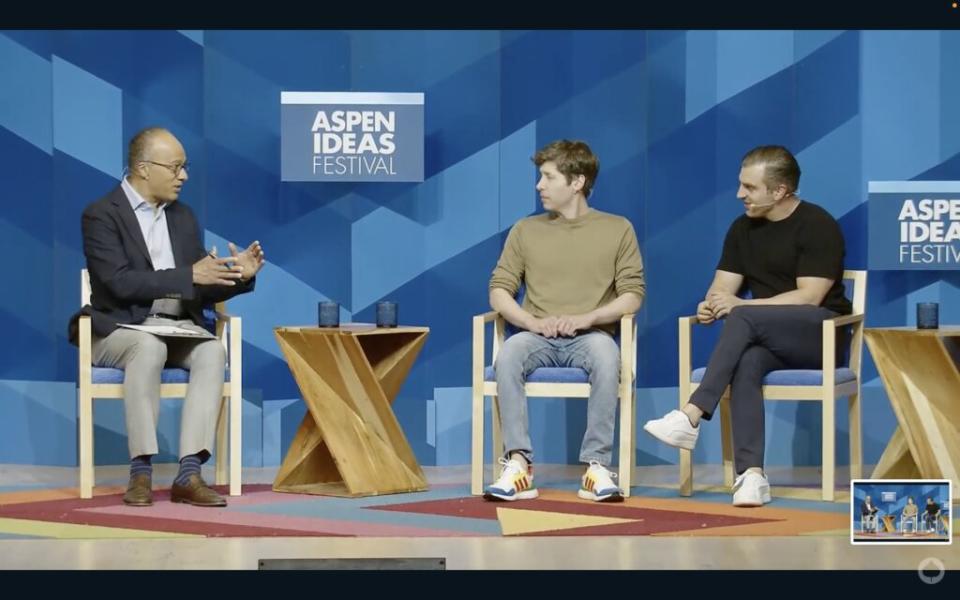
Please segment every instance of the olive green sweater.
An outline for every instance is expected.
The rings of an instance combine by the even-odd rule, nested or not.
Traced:
[[[556,213],[549,212],[528,217],[517,222],[511,230],[490,281],[489,289],[502,288],[515,297],[521,285],[526,284],[522,308],[537,318],[554,315],[569,315],[587,313],[605,305],[627,292],[633,292],[642,300],[645,294],[645,284],[642,261],[635,233],[630,221],[623,217],[592,209],[575,219],[567,219]],[[611,332],[616,328],[616,323],[601,328]]]

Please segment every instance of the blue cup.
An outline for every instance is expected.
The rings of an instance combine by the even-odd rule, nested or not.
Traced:
[[[320,327],[339,327],[339,320],[340,308],[338,303],[334,302],[325,301],[318,304],[318,322]]]
[[[930,302],[917,303],[917,329],[937,329],[939,325],[939,307],[938,303]]]
[[[388,328],[397,327],[398,323],[398,308],[396,302],[388,301],[382,301],[377,303],[376,310],[376,323],[378,327],[384,327]]]

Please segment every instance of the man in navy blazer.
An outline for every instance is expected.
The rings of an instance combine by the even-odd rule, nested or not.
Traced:
[[[69,329],[71,343],[77,343],[77,324],[80,314],[92,316],[94,365],[124,369],[124,402],[131,466],[130,481],[123,502],[136,506],[152,505],[152,456],[158,453],[156,427],[159,414],[160,373],[166,365],[189,369],[190,379],[181,417],[180,468],[171,489],[171,500],[202,506],[225,506],[227,501],[205,483],[200,475],[200,465],[209,459],[220,405],[226,358],[224,348],[217,339],[160,336],[118,326],[122,324],[174,325],[204,333],[202,308],[254,289],[256,274],[264,263],[264,254],[257,240],[241,252],[229,243],[230,256],[218,257],[204,248],[192,209],[176,200],[188,176],[185,149],[169,131],[152,127],[136,134],[129,145],[128,174],[117,188],[85,209],[82,218],[83,245],[91,287],[91,302],[72,318]]]

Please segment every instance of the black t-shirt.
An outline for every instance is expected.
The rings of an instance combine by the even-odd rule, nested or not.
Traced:
[[[842,279],[845,250],[842,232],[836,220],[823,208],[802,200],[792,214],[781,221],[770,221],[764,218],[753,218],[743,215],[734,221],[727,233],[721,258],[716,269],[744,275],[746,286],[754,298],[767,298],[797,289],[796,277],[819,277],[834,280],[833,285],[820,305],[842,315],[851,314],[852,306],[844,294]]]

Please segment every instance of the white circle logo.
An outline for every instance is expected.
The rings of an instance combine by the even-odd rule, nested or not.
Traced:
[[[918,576],[924,583],[933,585],[939,583],[945,575],[945,567],[942,561],[934,557],[930,557],[922,560],[918,567]],[[924,571],[937,571],[936,575],[929,575]]]

